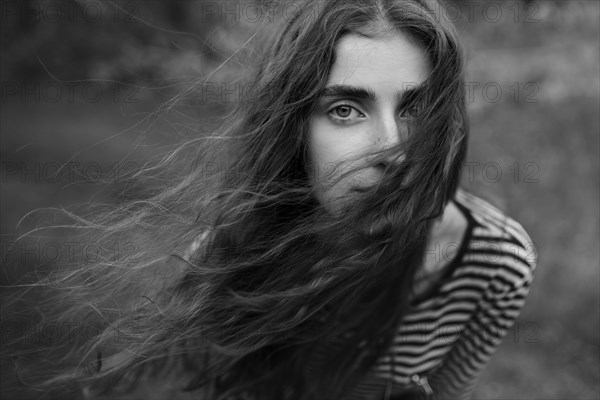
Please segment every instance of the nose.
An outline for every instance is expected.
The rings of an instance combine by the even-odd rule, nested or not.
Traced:
[[[376,129],[376,146],[378,150],[383,151],[398,145],[408,138],[409,118],[400,117],[393,113],[388,113],[386,116],[381,118],[378,125],[379,125]],[[401,155],[387,155],[386,163],[396,163],[401,161]]]

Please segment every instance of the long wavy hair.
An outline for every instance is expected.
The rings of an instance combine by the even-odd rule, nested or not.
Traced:
[[[65,265],[32,286],[44,289],[42,326],[70,324],[69,337],[53,341],[43,358],[52,364],[53,376],[43,376],[46,386],[68,385],[101,392],[118,386],[127,392],[148,376],[160,375],[176,361],[189,375],[185,390],[201,389],[217,400],[245,392],[263,399],[345,398],[387,350],[409,307],[415,273],[423,261],[428,234],[433,223],[457,189],[466,149],[468,129],[465,106],[462,56],[455,30],[445,22],[438,3],[421,0],[317,0],[305,2],[284,26],[261,64],[250,93],[234,112],[235,119],[218,133],[186,142],[150,173],[155,188],[140,199],[133,199],[100,212],[68,214],[75,219],[71,226],[78,240],[97,245],[98,256]],[[383,31],[397,31],[408,36],[426,50],[432,70],[419,90],[402,103],[415,111],[409,137],[397,146],[368,155],[359,168],[386,167],[377,185],[353,193],[343,212],[332,216],[316,199],[308,172],[307,126],[335,59],[335,45],[343,34],[354,33],[374,38]],[[356,172],[358,167],[327,178],[332,185]],[[106,249],[118,242],[128,251],[115,258]],[[385,162],[401,152],[401,162]]]

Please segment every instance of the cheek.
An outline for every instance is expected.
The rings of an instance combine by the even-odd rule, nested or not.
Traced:
[[[348,134],[338,129],[332,128],[325,118],[317,118],[311,122],[308,136],[310,161],[315,169],[330,170],[336,165],[348,161],[349,156],[357,153],[362,144],[357,142],[357,135]]]
[[[340,150],[345,146],[337,138],[335,133],[326,127],[324,121],[312,120],[308,136],[308,162],[307,169],[310,175],[313,185],[320,186],[327,177],[331,177],[332,172],[340,161],[344,161]]]
[[[338,200],[345,194],[347,187],[352,180],[345,179],[339,182],[337,180],[341,174],[351,163],[352,155],[357,153],[360,144],[356,137],[352,138],[328,126],[326,122],[312,121],[307,137],[308,143],[308,157],[306,169],[312,186],[319,201],[330,212],[334,213],[342,207]]]

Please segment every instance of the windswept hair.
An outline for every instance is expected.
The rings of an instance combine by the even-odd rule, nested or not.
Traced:
[[[187,372],[186,390],[201,389],[217,400],[245,392],[263,399],[345,398],[387,350],[408,308],[416,268],[423,263],[428,232],[457,188],[467,141],[462,53],[454,30],[444,21],[439,3],[419,0],[316,0],[305,2],[283,28],[260,68],[249,100],[239,104],[234,121],[212,136],[192,140],[167,157],[164,167],[172,175],[143,199],[132,200],[108,210],[75,216],[74,230],[81,240],[95,244],[102,250],[114,243],[131,243],[126,255],[110,258],[103,250],[97,258],[63,266],[34,286],[46,288],[43,325],[73,323],[81,328],[80,335],[52,345],[46,357],[56,374],[44,377],[47,385],[76,385],[100,392],[118,386],[125,390],[135,387],[144,377],[158,375],[175,363]],[[404,105],[416,110],[408,139],[394,148],[371,154],[359,168],[385,165],[383,177],[375,186],[354,193],[340,214],[329,214],[317,200],[306,169],[309,162],[307,144],[308,122],[324,89],[335,58],[335,45],[346,32],[373,37],[386,32],[402,32],[426,51],[432,72]],[[224,160],[228,173],[206,175],[207,166]],[[356,172],[357,167],[336,178],[318,176],[332,185]],[[83,337],[84,328],[94,326],[94,335]],[[173,177],[173,160],[177,160],[179,176]],[[401,163],[385,162],[401,153]]]

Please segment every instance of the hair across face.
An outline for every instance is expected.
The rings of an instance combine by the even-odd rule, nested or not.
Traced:
[[[377,175],[388,160],[402,156],[404,167],[398,163],[385,174],[401,182],[416,180],[423,185],[430,183],[429,173],[442,174],[443,181],[449,185],[438,185],[434,209],[439,212],[443,204],[454,192],[466,146],[467,125],[464,107],[461,55],[455,33],[439,14],[440,4],[430,1],[365,0],[345,1],[306,1],[295,17],[288,22],[259,74],[257,100],[249,104],[249,124],[245,126],[247,142],[241,147],[247,156],[242,169],[256,175],[255,182],[306,184],[312,190],[308,197],[314,198],[330,212],[339,207],[328,203],[345,196],[345,184],[336,181],[344,179],[360,179],[364,185],[375,180],[364,175]],[[398,109],[396,115],[411,116],[400,122],[405,126],[410,118],[411,137],[392,146],[395,140],[388,140],[388,146],[369,146],[362,138],[360,147],[355,139],[317,142],[326,136],[313,134],[324,130],[327,121],[316,117],[323,114],[323,99],[333,91],[326,89],[335,81],[338,89],[344,78],[375,80],[383,71],[367,68],[388,65],[397,91],[406,92],[406,96],[399,96],[396,102],[403,110]],[[390,54],[401,58],[406,50],[418,53],[420,58],[410,60],[419,64],[421,76],[414,76],[416,71],[406,71],[404,60],[395,60],[396,64],[402,63],[402,68],[393,73],[391,63],[384,60],[376,66],[366,47],[346,48],[359,42],[390,43],[397,38],[398,51],[388,48]],[[346,124],[337,130],[348,132],[364,127],[364,120],[359,124]],[[352,77],[350,68],[359,66],[356,62],[363,62],[362,69]],[[369,124],[385,122],[378,114],[376,119],[371,112]],[[367,160],[369,165],[349,161],[351,157]],[[399,135],[408,127],[397,126]],[[319,154],[328,148],[332,154]],[[413,110],[420,110],[415,116]]]
[[[415,107],[407,101],[408,97],[422,85],[430,71],[428,56],[424,49],[399,30],[371,37],[354,33],[345,33],[335,45],[335,59],[325,88],[309,121],[308,138],[309,157],[307,171],[317,197],[330,213],[339,213],[344,199],[355,189],[363,189],[374,185],[381,179],[386,167],[401,161],[402,155],[390,155],[379,163],[358,171],[340,181],[335,176],[363,163],[365,159],[389,148],[400,146],[408,138],[410,126],[413,122]]]

